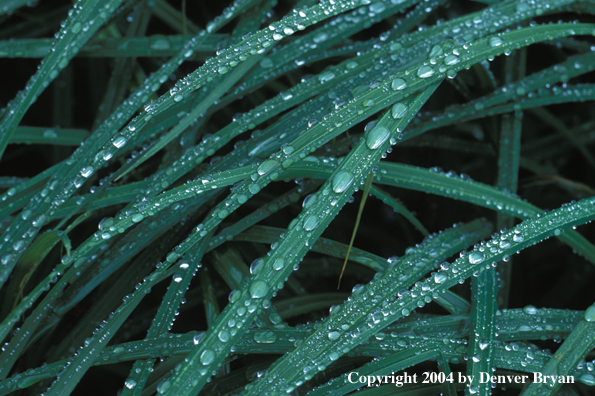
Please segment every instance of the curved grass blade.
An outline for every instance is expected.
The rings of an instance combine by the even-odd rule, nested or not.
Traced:
[[[174,274],[166,293],[147,333],[146,338],[155,338],[171,330],[171,326],[179,309],[183,298],[189,286],[190,282],[201,265],[200,261],[207,247],[210,238],[208,236],[196,247],[198,248],[182,260],[178,270]],[[143,388],[149,374],[153,368],[154,360],[137,360],[131,369],[128,377],[125,381],[125,386],[120,393],[124,396],[138,395]]]
[[[59,32],[57,38],[53,43],[51,52],[44,59],[36,74],[32,77],[25,88],[8,106],[9,111],[0,121],[0,159],[18,124],[28,108],[32,105],[43,90],[58,74],[61,69],[65,68],[84,43],[88,41],[103,24],[117,7],[121,4],[123,0],[108,0],[101,3],[82,1],[76,3],[71,14],[66,21],[63,28]],[[89,20],[93,20],[93,24],[88,24]]]
[[[379,165],[379,170],[376,183],[421,191],[467,202],[523,219],[528,219],[542,212],[539,208],[511,194],[502,192],[491,186],[476,182],[462,176],[458,177],[453,173],[447,173],[400,164],[386,162]],[[567,230],[555,236],[570,246],[591,263],[595,263],[595,247],[581,235],[572,230]],[[296,177],[329,177],[334,168],[329,161],[324,165],[313,162],[302,161],[286,171]]]
[[[423,306],[433,298],[431,296],[449,288],[477,272],[490,268],[503,258],[552,236],[561,230],[588,222],[595,218],[595,198],[589,198],[560,208],[541,216],[526,220],[511,230],[501,234],[487,242],[481,244],[451,264],[444,267],[430,277],[419,283],[394,301],[389,298],[380,300],[375,308],[380,312],[386,312],[377,323],[373,315],[367,316],[362,325],[351,327],[347,306],[330,319],[333,325],[322,327],[309,337],[309,342],[305,342],[283,358],[260,379],[255,382],[244,394],[249,395],[261,393],[263,386],[268,386],[268,392],[282,392],[288,389],[292,390],[303,382],[305,372],[311,375],[325,368],[343,353],[348,351],[361,340],[366,339],[383,326],[401,317],[409,314],[410,310]],[[371,282],[357,299],[369,298],[377,293],[376,282]],[[271,375],[278,381],[272,385],[266,380]],[[503,241],[509,242],[506,248],[501,247]],[[346,319],[337,321],[337,317],[344,317]],[[341,323],[348,324],[344,330]],[[359,334],[354,339],[351,334]],[[307,366],[311,368],[304,371]]]
[[[534,395],[550,396],[556,393],[563,383],[559,381],[566,378],[571,374],[573,370],[586,356],[595,346],[595,305],[592,305],[585,310],[583,318],[576,326],[569,336],[543,367],[541,370],[542,381],[532,383],[522,394],[527,396]],[[583,380],[591,385],[595,385],[595,378],[592,374],[588,374],[590,378],[585,375]]]

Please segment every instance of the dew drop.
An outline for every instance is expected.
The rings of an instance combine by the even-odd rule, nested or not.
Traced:
[[[134,214],[131,219],[133,223],[138,223],[142,221],[144,217],[142,214],[138,213],[136,214]]]
[[[342,193],[353,183],[354,177],[352,174],[346,171],[339,171],[334,175],[332,182],[332,188],[335,193]]]
[[[200,358],[200,362],[204,365],[208,365],[213,362],[215,358],[215,354],[213,350],[210,349],[206,349],[201,353]]]
[[[490,38],[488,42],[491,47],[498,47],[502,45],[503,43],[503,42],[501,38],[497,36],[494,36]]]
[[[595,322],[595,305],[591,305],[585,310],[584,315],[584,319],[588,322]]]
[[[386,127],[382,126],[375,126],[367,135],[366,140],[366,144],[369,149],[377,149],[382,146],[383,143],[387,141],[390,136],[390,131]]]
[[[257,171],[260,176],[264,175],[280,164],[276,161],[272,159],[268,159],[266,160],[260,164]]]
[[[447,65],[454,65],[459,63],[460,61],[460,60],[456,55],[452,55],[452,54],[445,57],[444,62]]]
[[[265,296],[269,289],[269,287],[266,282],[265,282],[261,280],[256,280],[251,284],[250,289],[249,287],[251,297],[257,299],[261,298]]]
[[[58,136],[58,135],[54,130],[50,129],[43,131],[43,137],[48,138],[57,138]]]
[[[318,217],[314,215],[310,215],[304,220],[303,227],[305,231],[311,231],[315,229],[319,222],[319,221]]]
[[[312,206],[317,200],[317,198],[315,194],[311,194],[307,196],[306,196],[303,201],[302,206],[306,209]]]
[[[125,384],[126,388],[130,389],[134,389],[136,387],[137,383],[134,379],[130,378],[128,378],[127,380],[126,378]]]
[[[405,104],[401,103],[397,103],[392,106],[391,110],[391,114],[393,119],[402,119],[405,115],[407,111],[408,107]]]
[[[468,260],[470,264],[478,264],[484,261],[485,260],[485,256],[482,253],[474,251],[468,255]]]
[[[417,76],[421,78],[428,78],[434,75],[434,71],[430,66],[426,65],[424,65],[418,69]]]
[[[448,278],[448,275],[442,272],[437,272],[439,273],[434,274],[434,282],[438,284],[444,283]]]
[[[402,90],[406,88],[407,86],[407,82],[402,78],[396,78],[392,80],[391,88],[394,90]]]
[[[331,80],[335,77],[335,74],[331,71],[327,71],[329,70],[322,72],[318,77],[319,82],[321,83],[325,83]]]
[[[524,313],[529,315],[533,315],[537,314],[538,311],[537,308],[531,305],[528,305],[524,307],[523,310]]]
[[[264,330],[260,331],[257,331],[254,335],[254,341],[260,344],[268,344],[273,343],[276,341],[277,337],[275,333],[273,331],[269,330]]]
[[[221,330],[218,335],[218,339],[222,342],[225,343],[229,340],[230,336],[230,334],[227,330],[223,329],[225,330]]]

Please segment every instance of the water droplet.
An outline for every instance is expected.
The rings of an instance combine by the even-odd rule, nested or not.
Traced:
[[[266,344],[273,343],[276,341],[277,337],[275,333],[273,331],[269,330],[263,330],[261,331],[257,331],[254,335],[254,341],[261,344],[265,343]]]
[[[138,213],[136,214],[134,214],[131,219],[133,223],[138,223],[142,221],[144,217],[142,214]]]
[[[161,51],[170,49],[171,46],[169,41],[166,36],[161,35],[157,34],[159,35],[154,35],[150,40],[150,48],[154,50]]]
[[[515,233],[513,236],[513,241],[519,243],[524,241],[524,238],[522,234],[520,233]]]
[[[357,67],[358,65],[357,61],[351,60],[345,64],[346,69],[353,69]]]
[[[320,83],[324,83],[329,81],[335,77],[335,74],[331,71],[323,71],[318,77],[318,79]]]
[[[315,194],[311,194],[307,196],[306,196],[303,201],[302,206],[306,209],[310,207],[315,203],[317,199]]]
[[[73,26],[71,27],[71,31],[76,34],[77,32],[78,34],[81,30],[82,26],[80,22],[75,22]]]
[[[523,312],[526,314],[533,315],[537,314],[538,311],[537,308],[531,305],[528,305],[523,308]]]
[[[256,280],[251,284],[250,289],[249,287],[251,297],[257,299],[261,298],[265,296],[269,289],[269,287],[266,282],[265,282],[261,280]]]
[[[125,382],[125,386],[129,389],[134,389],[136,387],[137,383],[134,379],[130,378],[127,378]]]
[[[468,256],[468,260],[470,264],[478,264],[484,261],[485,260],[485,256],[481,253],[476,251],[472,251]]]
[[[594,375],[588,373],[584,373],[577,379],[580,381],[585,384],[589,386],[595,386],[595,376],[592,376]]]
[[[86,166],[80,170],[80,174],[84,177],[87,178],[94,172],[94,168],[91,166]]]
[[[503,43],[503,42],[501,38],[497,36],[494,36],[490,38],[488,42],[491,47],[498,47],[502,45]]]
[[[424,65],[418,69],[417,76],[421,78],[428,78],[434,75],[434,71],[430,66],[426,65]]]
[[[204,365],[208,365],[213,362],[215,358],[215,354],[213,350],[210,349],[206,349],[201,353],[200,358],[200,362]]]
[[[278,271],[279,270],[283,269],[285,262],[286,261],[282,258],[277,258],[279,259],[276,259],[273,265],[273,268]]]
[[[407,86],[407,82],[402,78],[396,78],[392,80],[391,88],[394,90],[402,90],[406,88]]]
[[[272,159],[268,159],[266,160],[260,164],[257,171],[260,176],[264,175],[274,168],[280,164],[276,161]]]
[[[437,272],[439,273],[434,274],[434,282],[438,284],[444,283],[448,278],[448,275],[442,272]]]
[[[310,215],[304,220],[303,227],[305,231],[312,231],[318,225],[319,221],[318,217],[314,215]]]
[[[505,249],[509,248],[511,244],[510,243],[507,239],[504,239],[499,242],[499,246],[501,249]]]
[[[58,136],[58,135],[54,130],[50,129],[43,131],[43,137],[48,138],[57,138]]]
[[[584,315],[584,319],[588,322],[595,322],[595,305],[591,305],[585,310]]]
[[[430,57],[428,58],[432,58],[443,54],[443,49],[440,45],[436,44],[431,49],[428,56]]]
[[[157,393],[160,394],[165,394],[171,387],[171,383],[169,380],[165,380],[161,382],[160,382],[158,386],[157,387]]]
[[[332,331],[328,333],[328,336],[329,340],[333,341],[338,339],[340,337],[340,333],[336,331]]]
[[[127,139],[122,136],[117,137],[112,143],[116,148],[120,148],[125,145]]]
[[[408,108],[405,104],[401,103],[397,103],[392,106],[391,111],[392,117],[395,119],[400,119],[404,117],[406,113]]]
[[[390,136],[390,131],[386,127],[382,126],[375,126],[367,135],[366,140],[366,144],[369,149],[377,149],[382,146],[382,144],[386,142]]]
[[[257,194],[260,190],[260,186],[258,184],[254,183],[252,183],[249,187],[249,189],[250,193],[255,194]]]
[[[456,55],[452,55],[452,54],[445,57],[444,62],[447,65],[454,65],[459,63],[460,61],[460,60]]]
[[[230,333],[228,331],[224,329],[225,330],[221,330],[218,335],[219,340],[224,343],[228,341],[230,337]]]
[[[251,263],[250,268],[250,273],[253,274],[257,274],[261,270],[263,266],[261,264],[265,261],[261,258],[258,258]]]
[[[521,13],[528,10],[530,8],[528,4],[524,3],[518,3],[516,7],[516,11],[519,13]]]
[[[348,188],[352,183],[355,177],[350,173],[346,171],[339,171],[334,175],[332,182],[332,188],[335,193],[341,193],[348,189]]]

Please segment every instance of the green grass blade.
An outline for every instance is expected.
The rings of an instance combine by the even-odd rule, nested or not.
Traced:
[[[32,105],[43,90],[52,80],[56,78],[60,70],[67,66],[69,62],[76,53],[95,33],[108,18],[115,9],[121,4],[123,0],[110,0],[100,3],[84,1],[79,2],[60,31],[58,38],[53,42],[52,50],[42,63],[36,74],[30,80],[24,90],[8,105],[9,113],[0,120],[0,159],[15,130],[28,108]],[[90,25],[87,21],[92,17],[94,23]]]

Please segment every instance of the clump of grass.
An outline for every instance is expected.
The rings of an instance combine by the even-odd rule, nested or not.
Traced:
[[[0,117],[1,164],[0,249],[1,321],[0,394],[65,395],[96,391],[126,395],[290,395],[395,394],[466,394],[581,395],[593,391],[595,323],[592,226],[580,227],[595,218],[593,135],[594,6],[586,1],[567,0],[476,2],[369,0],[299,1],[237,0],[226,5],[158,0],[80,1],[73,5],[9,1],[0,7],[0,54],[17,82]],[[382,376],[403,371],[411,373],[438,372],[445,378],[474,377],[471,382],[445,381],[374,387],[352,380],[352,374]],[[515,383],[495,386],[478,380],[483,374],[520,375],[534,372],[577,379],[574,384]]]

